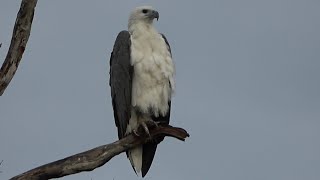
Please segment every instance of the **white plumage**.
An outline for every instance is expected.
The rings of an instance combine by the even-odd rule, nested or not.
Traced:
[[[144,6],[134,9],[130,15],[128,25],[128,31],[121,31],[117,36],[111,56],[110,61],[110,82],[112,102],[114,113],[115,123],[118,129],[119,140],[132,132],[138,135],[138,127],[143,127],[145,133],[150,135],[149,128],[161,122],[164,125],[168,125],[170,121],[171,103],[171,97],[175,87],[174,77],[175,73],[174,65],[172,60],[170,47],[168,42],[164,35],[160,34],[153,26],[153,20],[159,18],[159,13],[150,6]],[[155,155],[158,144],[165,138],[160,135],[140,146],[129,150],[126,153],[136,173],[141,172],[143,178],[146,175],[150,168]]]
[[[172,60],[166,44],[162,37],[153,26],[149,26],[142,23],[134,24],[130,29],[132,30],[131,35],[131,63],[134,67],[134,70],[132,86],[132,106],[139,106],[142,111],[146,113],[151,109],[157,117],[160,114],[164,116],[168,109],[168,101],[171,97],[172,89],[174,85],[173,74],[174,76],[174,68]]]
[[[169,108],[168,103],[171,99],[175,84],[174,79],[175,70],[171,55],[169,51],[166,43],[161,34],[159,34],[150,21],[140,18],[139,19],[141,9],[153,9],[149,6],[144,6],[136,9],[131,13],[128,27],[130,35],[131,45],[131,64],[134,68],[132,83],[132,104],[133,108],[138,106],[143,115],[141,118],[150,119],[151,117],[150,113],[156,117],[160,115],[165,116]],[[137,173],[140,171],[142,163],[142,147],[138,147],[129,151],[129,158]],[[139,123],[137,117],[136,112],[132,109],[131,118],[127,127],[126,133],[130,133],[134,130],[138,128]]]

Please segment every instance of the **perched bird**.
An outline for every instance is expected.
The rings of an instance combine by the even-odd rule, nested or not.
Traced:
[[[155,125],[159,122],[169,124],[171,104],[171,99],[175,86],[175,79],[174,81],[175,70],[170,47],[168,42],[164,35],[159,33],[153,25],[154,19],[159,19],[159,13],[150,6],[142,6],[136,8],[131,12],[128,23],[128,31],[124,30],[119,33],[116,39],[110,59],[110,82],[112,102],[114,113],[115,123],[118,129],[118,135],[119,139],[133,132],[136,133],[139,126],[141,126],[149,134],[148,125]],[[152,163],[156,150],[157,146],[165,137],[158,137],[143,145],[130,150],[126,152],[132,166],[136,173],[142,173],[142,178],[146,175]]]

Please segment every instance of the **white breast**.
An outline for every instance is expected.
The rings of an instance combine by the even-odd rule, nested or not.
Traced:
[[[175,71],[171,56],[166,44],[162,37],[154,28],[142,31],[146,33],[140,35],[135,34],[131,36],[131,63],[134,67],[133,79],[132,84],[132,106],[137,106],[143,112],[148,114],[151,110],[155,116],[161,115],[165,115],[168,110],[168,102],[171,98],[172,93],[174,89],[174,75]]]

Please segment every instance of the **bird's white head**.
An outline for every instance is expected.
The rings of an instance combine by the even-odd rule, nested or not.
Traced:
[[[129,18],[128,27],[130,29],[132,25],[139,24],[137,23],[142,23],[148,25],[152,25],[154,19],[159,19],[159,13],[150,6],[142,6],[135,8],[131,13]]]

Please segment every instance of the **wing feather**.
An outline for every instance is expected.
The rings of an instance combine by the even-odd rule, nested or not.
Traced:
[[[121,31],[118,35],[115,42],[111,55],[110,62],[110,70],[109,74],[110,74],[109,84],[111,88],[111,92],[112,102],[114,113],[115,123],[118,128],[118,135],[119,139],[125,136],[126,129],[130,119],[131,115],[131,107],[132,85],[132,79],[133,67],[130,62],[130,45],[131,47],[130,35],[128,31]]]
[[[161,34],[161,35],[165,42],[167,46],[168,50],[170,53],[170,54],[172,58],[171,48],[169,43],[167,39],[164,34]]]

